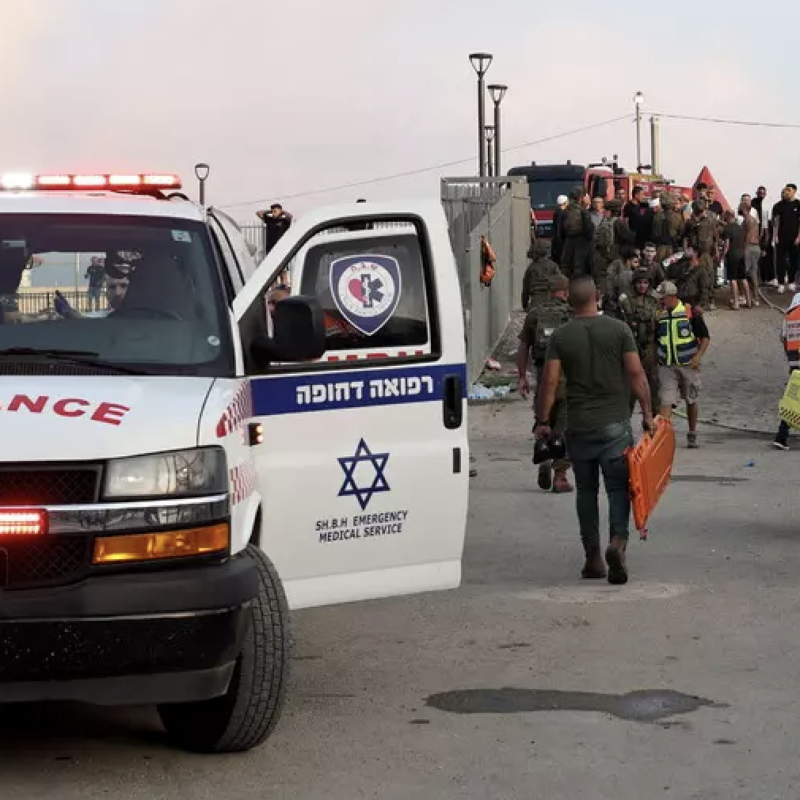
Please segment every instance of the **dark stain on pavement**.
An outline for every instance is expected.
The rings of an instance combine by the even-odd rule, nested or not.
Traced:
[[[511,688],[458,690],[431,695],[426,701],[427,706],[446,712],[458,714],[509,714],[548,711],[575,711],[607,713],[624,720],[646,723],[656,722],[674,715],[690,713],[701,707],[723,708],[728,707],[699,697],[666,690],[643,690],[620,695],[580,692]]]

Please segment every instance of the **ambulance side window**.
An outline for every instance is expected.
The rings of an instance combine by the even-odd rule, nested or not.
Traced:
[[[429,308],[430,286],[428,256],[413,224],[377,223],[369,229],[325,232],[310,241],[302,258],[302,274],[298,287],[293,286],[293,293],[315,296],[322,306],[325,317],[328,351],[367,350],[376,353],[388,348],[409,348],[407,356],[432,352],[431,318]]]

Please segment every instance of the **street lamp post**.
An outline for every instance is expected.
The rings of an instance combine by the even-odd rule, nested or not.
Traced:
[[[494,84],[487,87],[494,104],[494,176],[502,176],[501,159],[501,151],[502,147],[501,136],[501,120],[500,105],[506,94],[508,86],[500,84]]]
[[[496,131],[494,126],[486,125],[484,129],[485,131],[485,135],[487,158],[487,175],[490,177],[495,174],[494,169],[495,161],[494,154],[496,143]]]
[[[641,92],[637,92],[634,97],[636,129],[636,149],[637,171],[641,172],[642,163],[641,146],[641,109],[644,102],[644,96]]]
[[[486,53],[472,53],[469,57],[471,63],[478,77],[478,155],[479,175],[482,177],[486,175],[486,151],[484,138],[485,118],[485,76],[493,60],[493,55]]]
[[[210,173],[210,168],[208,164],[202,163],[195,164],[195,174],[199,184],[199,201],[201,206],[205,206],[205,185]]]

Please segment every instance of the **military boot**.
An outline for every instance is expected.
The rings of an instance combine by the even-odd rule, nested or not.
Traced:
[[[605,555],[605,559],[608,566],[608,582],[613,585],[622,585],[627,583],[628,577],[626,562],[627,539],[617,536],[613,536],[607,549]]]
[[[588,580],[603,580],[606,576],[606,568],[604,563],[600,546],[597,546],[585,548],[585,563],[581,573],[582,578]]]

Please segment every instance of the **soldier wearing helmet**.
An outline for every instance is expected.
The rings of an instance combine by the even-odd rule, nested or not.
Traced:
[[[660,308],[660,299],[652,287],[650,270],[645,267],[640,267],[633,272],[631,294],[624,294],[619,297],[624,319],[631,328],[650,388],[652,407],[658,409],[658,367],[656,343],[657,319]]]
[[[550,257],[551,249],[548,241],[539,240],[530,249],[528,255],[531,261],[523,277],[522,294],[522,309],[528,312],[534,307],[547,301],[550,297],[549,278],[561,274],[559,267]]]

